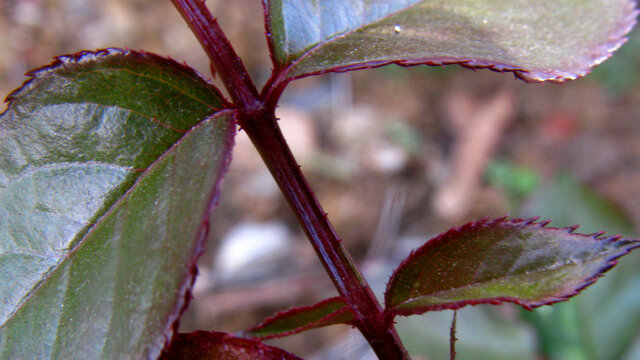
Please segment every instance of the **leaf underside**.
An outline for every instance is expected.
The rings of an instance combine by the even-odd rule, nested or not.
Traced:
[[[431,240],[411,254],[398,268],[391,277],[385,296],[387,311],[390,315],[409,315],[444,309],[455,309],[468,305],[509,302],[517,303],[528,309],[565,300],[579,292],[616,264],[617,258],[640,246],[640,240],[623,239],[618,236],[603,237],[601,233],[586,235],[572,233],[575,228],[557,228],[545,227],[547,222],[535,223],[536,218],[526,220],[501,218],[494,220],[483,220],[469,223],[459,228],[455,228]]]
[[[166,360],[300,360],[300,358],[281,349],[266,345],[256,340],[233,337],[231,335],[219,332],[212,332],[198,331],[193,333],[183,334],[176,334],[167,352],[161,359]]]
[[[352,324],[355,316],[342,297],[333,297],[311,306],[295,308],[282,312],[278,313],[267,319],[257,326],[242,332],[242,336],[255,338],[266,339],[291,335],[307,330],[337,324]]]
[[[337,1],[302,0],[267,0],[265,6],[268,38],[273,59],[279,74],[275,82],[285,82],[290,79],[333,71],[344,71],[378,66],[394,63],[407,66],[422,64],[434,65],[451,64],[513,72],[526,81],[552,81],[559,82],[585,75],[594,66],[602,62],[625,41],[624,37],[636,21],[635,1],[626,0],[456,0],[359,0]]]
[[[228,165],[235,129],[233,111],[221,111],[223,101],[218,91],[192,70],[171,60],[147,53],[109,49],[58,58],[52,65],[31,72],[29,81],[9,96],[9,106],[0,119],[0,304],[0,358],[33,359],[141,358],[157,357],[173,333],[173,326],[184,306],[195,274],[195,263],[207,234],[210,212],[216,197],[218,184]]]

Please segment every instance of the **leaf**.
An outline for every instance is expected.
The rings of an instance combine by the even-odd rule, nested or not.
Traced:
[[[243,332],[242,336],[264,339],[279,337],[291,335],[310,329],[337,324],[352,324],[355,315],[345,302],[342,297],[334,297],[311,306],[295,308],[279,313],[267,319],[260,324]]]
[[[272,360],[295,360],[300,358],[281,349],[267,345],[255,340],[234,337],[228,334],[217,332],[196,331],[188,334],[176,334],[167,353],[163,355],[162,360]]]
[[[266,0],[265,6],[268,36],[273,60],[278,74],[276,83],[296,78],[333,71],[345,71],[378,66],[394,63],[405,66],[422,64],[437,65],[457,63],[467,67],[489,68],[499,71],[513,71],[515,75],[528,81],[562,81],[579,77],[589,72],[590,68],[602,62],[625,41],[624,37],[634,25],[636,13],[634,0],[456,0],[352,0],[346,1],[314,0]]]
[[[617,258],[640,246],[640,241],[632,239],[623,239],[618,236],[602,238],[601,233],[589,235],[572,234],[574,228],[546,228],[547,222],[535,223],[536,218],[526,220],[501,218],[492,221],[484,220],[469,223],[459,228],[455,228],[431,240],[410,255],[392,275],[385,296],[388,315],[408,315],[443,309],[456,309],[470,304],[512,302],[529,309],[535,307],[565,300],[595,281],[604,272],[615,265]]]
[[[602,279],[588,289],[577,298],[569,302],[560,304],[533,312],[526,312],[525,317],[530,320],[537,330],[541,352],[549,359],[567,360],[588,358],[594,360],[618,360],[624,357],[640,333],[640,251],[626,257]],[[546,186],[529,200],[523,210],[523,214],[537,213],[555,218],[552,224],[559,226],[576,223],[583,223],[591,229],[600,228],[611,229],[624,234],[632,233],[633,224],[622,210],[589,188],[577,182],[566,175],[562,175]]]
[[[207,234],[210,212],[215,202],[218,184],[227,167],[235,129],[233,111],[220,111],[222,103],[220,94],[192,70],[171,60],[145,53],[109,49],[60,58],[50,66],[31,72],[31,79],[9,97],[9,107],[0,119],[0,318],[0,358],[33,359],[63,358],[68,359],[157,357],[172,334],[176,320],[186,303],[195,272],[195,263]]]
[[[532,323],[537,331],[540,350],[548,359],[564,360],[588,358],[594,360],[617,360],[622,358],[638,338],[640,326],[640,279],[638,275],[640,268],[640,253],[634,253],[625,258],[605,277],[589,288],[576,299],[534,312],[525,312],[524,317]]]

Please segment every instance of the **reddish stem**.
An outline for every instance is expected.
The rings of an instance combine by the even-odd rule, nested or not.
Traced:
[[[257,91],[242,62],[235,52],[215,19],[205,5],[204,1],[192,0],[171,0],[183,17],[202,45],[233,100],[235,104],[249,110],[256,110],[261,107]]]
[[[291,152],[280,130],[274,114],[275,105],[283,88],[262,93],[273,95],[267,98],[259,96],[241,61],[233,49],[216,21],[202,2],[198,0],[172,0],[200,41],[220,75],[238,110],[238,121],[256,147],[297,217],[338,291],[356,314],[356,325],[380,359],[397,360],[409,359],[391,321],[386,318],[382,309],[366,281],[358,271],[351,258],[342,245],[327,217],[311,190]]]
[[[385,321],[382,309],[366,281],[360,274],[339,239],[301,172],[299,167],[290,151],[273,115],[268,114],[262,119],[250,118],[240,119],[240,123],[256,147],[294,211],[338,291],[356,314],[357,326],[381,359],[408,359],[406,352],[403,348],[393,325]]]

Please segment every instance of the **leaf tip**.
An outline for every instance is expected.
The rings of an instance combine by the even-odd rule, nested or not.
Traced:
[[[451,229],[433,238],[410,254],[394,272],[386,287],[385,300],[388,316],[421,314],[425,312],[459,308],[469,305],[476,305],[484,303],[497,304],[508,302],[515,303],[529,310],[540,306],[568,300],[593,283],[607,271],[617,264],[617,259],[633,250],[640,247],[640,240],[624,238],[619,235],[604,237],[604,232],[589,234],[574,233],[578,225],[563,228],[547,227],[549,220],[539,221],[539,217],[525,219],[500,217],[492,220],[484,218]],[[569,283],[559,282],[553,286],[541,290],[533,296],[526,291],[522,293],[514,292],[508,288],[503,292],[490,291],[483,295],[438,300],[440,295],[433,295],[445,291],[438,286],[449,280],[453,292],[463,288],[466,283],[459,278],[447,277],[447,269],[457,266],[459,271],[461,258],[465,258],[465,254],[473,258],[477,249],[483,249],[495,241],[502,243],[510,238],[517,243],[533,241],[538,246],[551,246],[548,265],[539,269],[549,272],[559,271],[566,266],[577,264],[587,264],[571,277]],[[466,268],[471,269],[470,279],[477,275],[476,266],[472,263],[468,263]],[[437,280],[422,284],[419,279],[428,274]],[[543,259],[533,251],[531,265]],[[443,252],[447,252],[455,260],[436,259],[443,256]],[[476,249],[470,244],[477,240],[481,247]],[[567,240],[566,244],[559,247],[554,244]],[[516,273],[527,277],[529,272],[520,272]],[[495,250],[500,250],[505,244],[496,246]],[[514,275],[507,272],[505,276]]]

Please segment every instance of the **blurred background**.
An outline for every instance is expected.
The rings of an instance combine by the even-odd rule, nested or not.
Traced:
[[[505,215],[550,218],[556,226],[582,224],[578,232],[589,233],[600,230],[638,237],[640,226],[640,35],[636,30],[622,50],[587,77],[564,85],[526,84],[507,74],[467,70],[456,66],[436,68],[423,66],[407,69],[394,66],[345,74],[332,74],[295,81],[284,94],[278,113],[285,136],[331,220],[376,291],[381,295],[392,269],[413,249],[448,228],[475,219]],[[269,174],[243,132],[238,133],[233,162],[224,184],[207,253],[203,256],[191,306],[181,321],[181,330],[214,329],[233,332],[254,325],[272,313],[291,307],[310,304],[337,294]],[[623,259],[613,271],[572,301],[527,312],[514,305],[468,307],[458,312],[458,359],[640,360],[640,252]],[[135,0],[0,0],[0,94],[7,94],[23,82],[25,71],[50,63],[52,56],[105,47],[143,49],[186,62],[210,78],[208,59],[169,1]],[[207,1],[258,84],[262,84],[270,74],[271,66],[264,37],[261,5],[259,0]],[[308,359],[373,359],[372,354],[358,333],[345,326],[334,326],[268,342]],[[398,330],[414,359],[448,359],[448,333],[451,311],[398,319]]]

